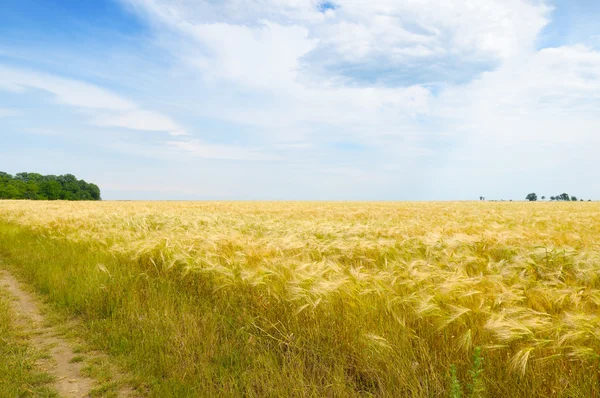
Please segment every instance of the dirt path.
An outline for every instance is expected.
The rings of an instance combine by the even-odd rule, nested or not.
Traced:
[[[84,366],[82,362],[73,361],[75,354],[71,345],[64,339],[59,336],[55,328],[49,325],[40,311],[40,307],[36,299],[22,288],[20,284],[11,274],[4,270],[0,270],[0,286],[6,289],[14,299],[13,308],[18,316],[17,323],[27,333],[31,335],[31,342],[33,346],[41,351],[46,351],[50,354],[50,358],[42,360],[39,364],[43,370],[56,377],[54,387],[61,397],[87,397],[95,385],[94,381],[81,375],[81,371]]]

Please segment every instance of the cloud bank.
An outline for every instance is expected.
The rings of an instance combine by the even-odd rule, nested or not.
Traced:
[[[381,199],[456,199],[517,196],[532,190],[570,189],[582,195],[600,195],[600,189],[588,183],[600,177],[594,162],[600,147],[600,51],[588,42],[539,46],[542,34],[553,27],[553,19],[561,10],[549,1],[509,0],[454,1],[450,2],[410,1],[225,0],[220,2],[180,0],[121,0],[122,7],[149,29],[137,38],[145,45],[126,49],[136,57],[116,51],[113,56],[132,65],[118,72],[112,62],[98,65],[89,79],[68,77],[14,65],[0,67],[0,89],[17,97],[33,90],[50,94],[50,101],[84,117],[83,122],[92,134],[110,136],[110,148],[133,160],[140,157],[162,163],[165,174],[179,176],[182,187],[192,174],[198,197],[249,198],[247,185],[254,184],[257,195],[250,198]],[[92,79],[98,76],[117,82],[109,87]],[[80,63],[85,58],[66,54]]]

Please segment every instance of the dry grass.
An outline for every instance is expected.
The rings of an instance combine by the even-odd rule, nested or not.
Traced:
[[[489,396],[532,396],[553,394],[584,397],[600,394],[600,205],[592,203],[280,203],[137,202],[68,203],[0,201],[1,249],[48,298],[88,320],[98,345],[116,355],[128,356],[131,370],[145,377],[155,394],[288,395],[347,395],[418,396],[444,395],[450,392],[449,368],[455,364],[459,378],[467,380],[475,347],[481,347],[484,360],[482,382]],[[143,363],[144,353],[154,355],[156,365]],[[38,266],[24,250],[35,251]],[[64,277],[70,281],[71,291],[64,287]]]

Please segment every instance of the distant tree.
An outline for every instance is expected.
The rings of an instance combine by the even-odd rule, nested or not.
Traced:
[[[541,199],[544,200],[547,198],[545,196],[541,196]]]
[[[535,193],[531,193],[526,196],[526,200],[531,201],[537,201],[537,199],[538,199],[536,194]]]
[[[552,201],[556,200],[556,197],[555,196],[551,196],[550,199]]]
[[[567,193],[563,193],[557,197],[557,200],[566,201],[570,201],[570,197]]]
[[[55,200],[59,199],[68,200],[101,200],[100,190],[97,185],[88,183],[82,180],[78,180],[75,176],[69,174],[58,176],[50,175],[46,176],[36,173],[31,173],[23,172],[13,176],[4,172],[0,172],[0,199],[19,199],[42,200]]]
[[[577,197],[575,196],[571,196],[571,201],[578,201]]]

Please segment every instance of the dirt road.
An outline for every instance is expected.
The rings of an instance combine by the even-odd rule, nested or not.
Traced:
[[[96,383],[91,379],[82,375],[82,370],[85,365],[81,360],[81,355],[77,355],[74,351],[72,343],[61,337],[55,326],[51,325],[41,311],[42,307],[36,298],[22,287],[18,280],[7,271],[0,269],[0,287],[8,292],[12,298],[12,307],[17,316],[17,324],[27,335],[31,336],[30,343],[36,349],[50,355],[38,363],[41,369],[55,377],[54,387],[61,397],[73,398],[88,397],[93,388],[96,387]],[[132,391],[128,390],[121,390],[117,396],[133,396]]]

